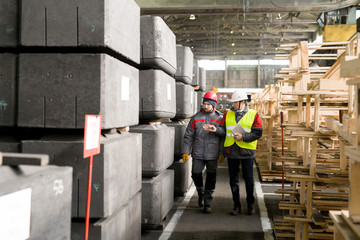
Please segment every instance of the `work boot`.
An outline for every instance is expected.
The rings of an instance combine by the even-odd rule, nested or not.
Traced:
[[[197,188],[198,196],[198,205],[199,207],[203,207],[204,206],[203,201],[204,203],[204,189],[202,187],[198,187],[200,188]]]
[[[234,216],[235,216],[240,213],[241,209],[240,207],[236,206],[234,206],[234,207],[230,214]]]
[[[253,204],[249,204],[248,206],[247,213],[248,215],[252,215],[254,212]]]
[[[211,207],[207,205],[205,205],[204,208],[204,213],[209,214],[212,212]]]
[[[203,207],[203,195],[199,195],[198,198],[198,205],[199,207]]]

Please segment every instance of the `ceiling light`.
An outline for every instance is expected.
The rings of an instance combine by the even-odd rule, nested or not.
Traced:
[[[191,14],[189,18],[191,20],[195,20],[196,19],[195,15]]]
[[[235,46],[235,43],[230,44],[233,46]]]
[[[233,34],[233,30],[231,30],[230,33]]]
[[[236,55],[236,52],[233,52],[233,55]]]
[[[278,48],[275,48],[276,51],[278,51]]]

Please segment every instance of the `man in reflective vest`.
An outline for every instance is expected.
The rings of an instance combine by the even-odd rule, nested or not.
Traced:
[[[222,113],[215,109],[217,101],[216,93],[209,91],[203,96],[203,106],[201,111],[200,111],[192,117],[189,123],[184,136],[184,141],[182,150],[184,164],[188,160],[190,152],[193,160],[192,165],[192,178],[197,189],[198,195],[198,203],[199,207],[204,207],[204,213],[211,213],[211,205],[213,197],[212,196],[215,189],[216,179],[216,173],[218,164],[218,160],[221,146],[221,142],[218,135],[206,130],[218,127],[222,118]],[[203,177],[203,171],[206,165],[206,172],[205,188],[204,190]]]
[[[253,213],[254,209],[253,205],[255,201],[254,194],[253,164],[256,154],[257,141],[262,135],[262,123],[259,115],[255,110],[249,109],[247,102],[248,98],[246,92],[242,90],[236,90],[232,95],[230,102],[232,102],[232,107],[229,111],[225,112],[219,128],[213,129],[209,129],[210,132],[215,132],[221,136],[225,136],[223,155],[227,157],[228,165],[228,170],[230,178],[230,186],[232,194],[234,206],[230,214],[235,216],[241,212],[241,208],[239,188],[239,168],[241,163],[243,179],[245,180],[246,192],[247,212],[249,216]],[[234,132],[236,124],[240,124],[242,133]]]

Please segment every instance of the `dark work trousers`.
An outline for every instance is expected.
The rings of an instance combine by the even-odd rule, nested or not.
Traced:
[[[207,206],[211,206],[211,201],[212,203],[213,196],[212,196],[215,189],[216,181],[216,172],[218,164],[218,160],[204,160],[194,159],[193,157],[192,172],[192,178],[197,189],[199,197],[203,194],[204,200],[204,205]],[[202,173],[205,167],[206,165],[206,174],[205,189],[204,191],[203,182],[203,175]]]
[[[234,207],[241,207],[240,199],[239,186],[239,169],[240,163],[241,161],[242,172],[243,178],[245,182],[246,192],[247,195],[246,200],[247,204],[250,205],[254,203],[255,199],[253,194],[254,190],[253,169],[253,159],[237,159],[227,158],[229,175],[230,179],[230,186],[232,194],[234,205]]]

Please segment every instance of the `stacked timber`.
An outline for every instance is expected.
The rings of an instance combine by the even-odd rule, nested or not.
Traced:
[[[64,236],[60,235],[56,237],[46,236],[30,235],[30,239],[82,239],[84,234],[88,168],[87,161],[83,157],[85,114],[102,115],[100,146],[102,152],[94,157],[94,163],[89,233],[89,239],[141,239],[141,135],[123,130],[139,123],[139,72],[138,67],[140,63],[140,8],[133,0],[85,1],[47,1],[23,2],[6,0],[4,7],[0,8],[1,21],[9,27],[8,34],[1,34],[0,39],[0,128],[0,151],[7,149],[15,152],[48,154],[51,165],[72,167],[72,191],[71,210],[68,220],[71,224],[71,233]],[[127,226],[123,228],[113,227],[118,225]],[[52,221],[50,227],[56,228]]]
[[[282,221],[274,223],[276,238],[288,237],[298,239],[333,239],[334,225],[329,216],[329,210],[338,210],[347,208],[349,186],[348,173],[348,161],[344,150],[352,141],[351,126],[353,109],[352,104],[353,94],[346,85],[345,75],[340,75],[341,64],[344,58],[349,56],[358,49],[356,43],[344,42],[336,43],[313,43],[301,42],[296,45],[283,45],[284,50],[289,50],[291,54],[278,58],[291,60],[289,68],[282,69],[276,77],[281,79],[277,82],[278,100],[277,107],[275,112],[283,114],[283,123],[273,126],[272,135],[268,129],[265,133],[265,143],[262,147],[267,155],[265,162],[269,171],[276,168],[277,164],[281,165],[285,172],[285,180],[292,183],[292,187],[287,189],[280,189],[275,192],[284,195],[284,200],[279,204],[279,208],[284,210],[284,215]],[[279,155],[279,141],[269,140],[269,135],[280,139],[282,135],[278,127],[284,128],[284,145],[283,152]],[[313,60],[327,60],[328,65],[320,67],[314,65]],[[266,120],[266,112],[263,122],[267,125],[270,120]],[[329,50],[336,53],[324,53]],[[265,144],[271,142],[271,147]],[[313,54],[311,50],[316,50]]]
[[[360,53],[359,48],[351,48],[351,50],[355,49],[349,56],[345,56],[341,63],[341,77],[346,78],[350,94],[354,97],[350,99],[349,103],[351,107],[349,110],[349,118],[341,124],[338,124],[339,134],[344,140],[347,139],[351,146],[345,146],[345,153],[343,154],[350,158],[349,176],[348,178],[350,186],[349,195],[349,199],[347,207],[349,209],[341,209],[330,211],[330,215],[335,224],[334,233],[334,239],[344,239],[348,240],[353,239],[360,239],[360,213],[359,202],[360,198],[359,185],[359,176],[360,170],[359,166],[360,156],[360,136],[359,99],[360,82],[359,79],[360,73],[359,69],[360,59]],[[360,44],[358,40],[356,44]]]

